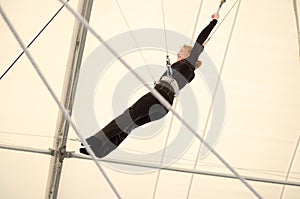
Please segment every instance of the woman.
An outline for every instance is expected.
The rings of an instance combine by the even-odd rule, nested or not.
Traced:
[[[96,134],[86,139],[87,142],[94,153],[98,158],[102,158],[117,148],[132,130],[149,122],[160,119],[166,115],[168,111],[150,92],[142,97],[122,114],[116,118]],[[212,21],[203,29],[198,37],[196,42],[193,47],[186,45],[183,46],[177,55],[177,62],[171,65],[171,66],[167,73],[166,71],[157,83],[154,88],[172,105],[174,98],[174,96],[178,94],[179,90],[183,88],[187,84],[192,81],[195,76],[194,72],[202,63],[197,60],[204,48],[204,43],[212,30],[215,26],[219,17],[219,14],[212,14]],[[84,154],[88,154],[87,150],[81,147],[80,152]]]

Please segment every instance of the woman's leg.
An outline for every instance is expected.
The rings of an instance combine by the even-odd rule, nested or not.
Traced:
[[[134,104],[122,114],[112,121],[107,125],[100,131],[86,140],[89,144],[96,156],[100,158],[103,157],[115,149],[127,136],[132,130],[149,122],[160,119],[168,113],[167,108],[166,110],[150,92],[142,97]],[[82,149],[81,153],[85,153],[84,149]],[[172,105],[173,99],[169,101]]]

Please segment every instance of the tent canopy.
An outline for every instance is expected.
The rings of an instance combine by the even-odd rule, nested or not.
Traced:
[[[300,183],[299,121],[300,117],[299,50],[298,20],[299,1],[226,1],[220,13],[219,27],[205,47],[205,51],[200,58],[203,63],[192,83],[182,91],[172,107],[177,111],[240,175],[258,179]],[[122,198],[254,198],[253,194],[238,180],[223,177],[231,172],[177,119],[170,113],[163,119],[135,130],[120,147],[104,159],[135,163],[147,166],[140,167],[100,162]],[[170,55],[171,62],[175,62],[177,52],[184,43],[193,44],[199,33],[209,22],[211,14],[216,11],[219,1],[204,1],[188,0],[181,2],[168,0],[160,1],[122,0],[114,1],[94,0],[89,24],[147,83],[152,84],[165,69],[166,49]],[[88,32],[80,71],[74,111],[72,116],[84,138],[98,131],[148,90],[92,34]],[[0,145],[48,150],[53,145],[59,109],[24,53],[0,81]],[[75,17],[64,7],[28,49],[58,97],[62,96],[65,75],[75,22]],[[50,160],[51,156],[1,149],[0,198],[45,198]],[[58,198],[116,198],[113,192],[93,161],[71,158],[65,159]],[[0,5],[27,45],[63,4],[58,1],[16,0],[12,1],[2,0]],[[0,17],[0,75],[4,74],[22,51],[4,20]],[[300,186],[288,186],[263,182],[248,181],[263,198],[299,198]],[[74,151],[77,155],[80,144],[74,131],[70,129],[66,151]],[[185,172],[163,170],[148,168],[149,165],[176,168]],[[220,177],[190,173],[191,171],[224,174]],[[67,3],[75,10],[80,2],[76,0],[71,0]],[[224,21],[220,23],[231,8],[233,8]],[[92,101],[85,101],[87,96],[92,96]]]

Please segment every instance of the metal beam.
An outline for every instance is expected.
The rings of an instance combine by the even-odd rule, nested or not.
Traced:
[[[53,151],[51,149],[47,150],[41,149],[35,149],[27,147],[16,146],[4,145],[0,145],[0,149],[2,149],[11,150],[24,152],[35,153],[46,155],[53,155]]]
[[[65,77],[61,100],[65,107],[71,115],[74,102],[77,84],[84,48],[87,33],[87,29],[79,22],[76,20],[74,25],[74,29],[70,49],[68,62]],[[69,124],[64,117],[60,110],[58,117],[55,135],[57,138],[54,142],[53,147],[55,152],[53,158],[51,158],[48,179],[46,194],[45,198],[50,199],[56,199],[58,194],[59,183],[63,165],[64,158],[66,157],[66,145],[68,134],[69,128]],[[83,0],[78,2],[78,7],[77,12],[81,14],[82,17],[89,21],[91,10],[92,10],[93,0]]]
[[[99,160],[99,161],[108,163],[117,164],[127,165],[129,166],[142,167],[155,169],[169,171],[185,173],[192,174],[203,175],[215,177],[229,178],[238,180],[238,178],[234,175],[222,173],[195,170],[175,167],[161,167],[161,165],[147,164],[143,163],[131,162],[119,161],[121,160],[104,159],[106,160]],[[249,181],[267,183],[282,185],[295,186],[300,187],[300,182],[296,182],[281,180],[254,177],[246,176],[242,176],[245,180]],[[70,158],[76,158],[81,159],[92,160],[89,156],[85,156],[76,154],[71,154]]]
[[[158,165],[133,162],[126,161],[128,162],[118,160],[108,159],[103,160],[99,159],[99,161],[105,163],[118,164],[130,166],[149,168],[168,171],[185,173],[190,174],[203,175],[215,177],[228,178],[233,179],[237,179],[237,177],[233,175],[221,173],[204,171],[194,170],[175,167],[162,167]],[[279,180],[266,178],[262,178],[246,176],[241,176],[246,180],[256,182],[267,183],[281,185],[293,186],[300,187],[300,182],[287,181],[283,180]],[[24,147],[19,147],[4,145],[0,145],[0,149],[14,150],[18,151],[36,153],[48,155],[52,155],[52,154],[51,150],[31,149]],[[73,158],[87,160],[91,160],[93,159],[88,156],[83,155],[72,153],[74,152],[67,152],[68,154],[69,155],[65,158]]]

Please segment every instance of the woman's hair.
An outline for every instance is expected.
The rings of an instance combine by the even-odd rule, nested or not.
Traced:
[[[188,53],[190,54],[192,50],[193,47],[189,45],[185,44],[181,47],[184,48],[188,49]],[[196,69],[200,67],[202,65],[202,61],[198,60],[199,61],[196,61],[195,67]]]

